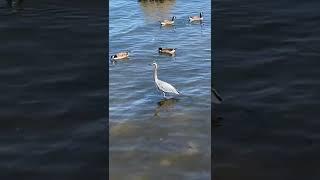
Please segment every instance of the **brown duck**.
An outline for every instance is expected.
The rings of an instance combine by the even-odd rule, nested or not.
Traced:
[[[173,25],[174,25],[174,21],[176,18],[174,15],[171,20],[166,20],[160,21],[160,23],[162,26]]]
[[[161,47],[158,49],[159,53],[170,54],[171,55],[175,55],[176,49],[177,48],[161,48]]]
[[[195,21],[202,21],[203,19],[203,14],[204,13],[200,12],[200,16],[189,16],[189,20],[190,22]]]
[[[111,59],[114,60],[127,59],[129,56],[129,52],[120,52],[116,54],[111,56]]]

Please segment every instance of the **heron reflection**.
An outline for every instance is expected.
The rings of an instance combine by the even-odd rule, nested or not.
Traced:
[[[179,100],[175,98],[165,99],[165,98],[161,100],[157,103],[157,105],[154,116],[159,116],[159,113],[162,111],[168,111],[172,110],[175,106],[176,104]]]
[[[214,104],[221,104],[223,100],[222,98],[214,88],[211,88],[211,103]],[[223,121],[223,118],[217,114],[216,109],[213,109],[212,112],[212,119],[213,127],[217,127],[221,126],[221,122]],[[214,107],[213,105],[212,107]]]
[[[211,99],[212,103],[219,104],[224,100],[222,98],[214,88],[211,88]]]
[[[21,5],[23,2],[23,0],[6,0],[9,7],[12,8],[13,11],[15,11],[19,9],[20,7],[21,9]]]
[[[219,116],[215,114],[212,115],[212,122],[213,120],[212,124],[213,122],[213,127],[218,127],[222,126],[223,117]]]

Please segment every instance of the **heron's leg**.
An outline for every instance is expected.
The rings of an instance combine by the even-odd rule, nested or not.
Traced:
[[[165,92],[163,92],[163,96],[166,97],[165,94]]]

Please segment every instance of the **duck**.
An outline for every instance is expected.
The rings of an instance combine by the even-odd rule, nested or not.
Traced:
[[[159,21],[162,26],[173,25],[174,25],[174,21],[176,18],[174,15],[171,20],[167,20]]]
[[[174,55],[176,51],[176,48],[163,48],[159,47],[158,51],[160,52],[158,53],[171,54],[169,55]]]
[[[200,16],[189,16],[189,21],[192,21],[190,22],[195,21],[202,21],[203,19],[203,14],[204,13],[200,12]]]
[[[122,52],[116,53],[116,54],[111,56],[111,59],[114,60],[127,59],[129,56],[129,52],[125,51],[127,52]]]

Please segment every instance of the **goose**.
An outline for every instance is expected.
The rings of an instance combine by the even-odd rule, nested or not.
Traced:
[[[171,20],[167,20],[159,21],[162,26],[173,25],[174,25],[174,21],[176,18],[174,15]]]
[[[127,59],[129,56],[129,52],[118,52],[120,53],[116,53],[116,54],[111,56],[111,59],[114,60]]]
[[[161,47],[158,49],[159,53],[163,53],[167,54],[174,55],[176,51],[176,48],[161,48]]]
[[[202,21],[203,19],[203,14],[204,13],[200,12],[200,16],[189,16],[189,21],[192,21],[190,22],[195,21]]]

